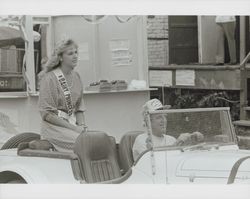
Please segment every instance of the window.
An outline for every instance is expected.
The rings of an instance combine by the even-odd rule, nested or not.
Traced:
[[[19,19],[18,17],[10,16],[1,16],[0,19],[1,24],[0,27],[0,92],[13,91],[26,91],[26,85],[22,74],[22,70],[23,62],[25,51],[24,47],[25,45],[21,32],[18,27]]]
[[[35,91],[39,90],[38,80],[37,76],[42,69],[41,64],[42,59],[47,57],[47,35],[48,31],[50,31],[49,27],[50,17],[46,16],[11,16],[13,15],[6,16],[0,15],[0,92],[23,91]],[[34,48],[30,46],[25,45],[25,38],[29,42],[33,42]],[[32,56],[34,51],[34,57]]]

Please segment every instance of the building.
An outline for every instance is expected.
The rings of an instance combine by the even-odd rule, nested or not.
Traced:
[[[3,24],[21,27],[22,37],[25,41],[8,48],[8,53],[5,49],[1,49],[1,55],[9,59],[1,59],[0,92],[0,106],[2,114],[2,126],[8,132],[13,127],[16,133],[31,131],[40,132],[40,118],[37,103],[39,92],[38,73],[42,70],[41,61],[50,55],[56,42],[65,37],[72,37],[79,45],[79,66],[77,70],[83,79],[83,83],[86,88],[92,83],[101,80],[124,80],[128,83],[129,89],[100,92],[100,90],[85,90],[84,95],[88,109],[86,118],[89,128],[95,130],[102,130],[115,137],[119,140],[122,134],[127,131],[142,130],[141,106],[151,97],[161,98],[164,104],[170,104],[178,108],[189,105],[187,100],[194,100],[187,97],[186,101],[178,101],[176,97],[183,96],[187,93],[197,94],[201,92],[200,97],[205,96],[207,91],[222,93],[219,97],[229,96],[228,100],[235,101],[239,100],[241,86],[240,81],[240,65],[217,67],[213,66],[214,60],[214,50],[216,30],[213,16],[91,16],[31,16],[13,17],[1,20]],[[238,62],[242,61],[249,50],[249,21],[248,17],[241,16],[237,18],[237,44]],[[40,39],[34,43],[34,31],[40,32]],[[21,62],[25,52],[25,65]],[[9,117],[9,124],[5,123]],[[129,84],[134,80],[135,84]]]

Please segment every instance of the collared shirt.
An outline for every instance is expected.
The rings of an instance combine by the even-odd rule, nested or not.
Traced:
[[[147,146],[149,137],[147,133],[143,133],[143,134],[138,135],[135,140],[132,151],[133,151],[133,157],[135,161],[138,157],[139,157],[141,153],[147,150]],[[159,136],[152,135],[153,145],[154,147],[167,146],[175,145],[176,141],[176,140],[174,137],[167,135],[164,134],[162,137],[157,137]]]

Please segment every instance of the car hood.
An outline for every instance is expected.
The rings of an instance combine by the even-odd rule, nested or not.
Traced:
[[[177,166],[176,172],[176,176],[188,176],[193,175],[197,177],[218,177],[216,178],[224,177],[228,177],[232,168],[237,161],[242,158],[250,155],[250,152],[246,151],[235,150],[221,151],[217,151],[195,152],[184,154],[187,152],[183,152],[183,159],[182,157]],[[250,176],[250,158],[241,165],[239,169],[239,173]]]

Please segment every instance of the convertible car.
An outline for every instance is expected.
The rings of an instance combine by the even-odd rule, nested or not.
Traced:
[[[30,143],[35,142],[47,143],[43,140],[39,140],[40,135],[32,133],[24,133],[13,137],[5,143],[0,151],[0,183],[49,183],[68,184],[105,183],[154,184],[200,184],[204,183],[219,184],[230,184],[235,183],[246,184],[250,184],[250,151],[239,149],[237,144],[238,140],[233,127],[230,116],[229,108],[201,108],[197,109],[177,109],[161,110],[149,112],[145,115],[145,132],[135,131],[125,133],[118,144],[113,137],[106,133],[98,131],[89,131],[79,135],[72,153],[66,153],[55,151],[52,146],[45,149],[34,146]],[[162,146],[147,145],[147,149],[134,161],[132,147],[137,136],[142,133],[146,133],[149,137],[152,136],[151,122],[150,117],[153,114],[162,114],[166,119],[166,134],[178,138],[180,134],[187,133],[198,132],[202,134],[201,139],[192,139],[187,142],[180,145]]]

